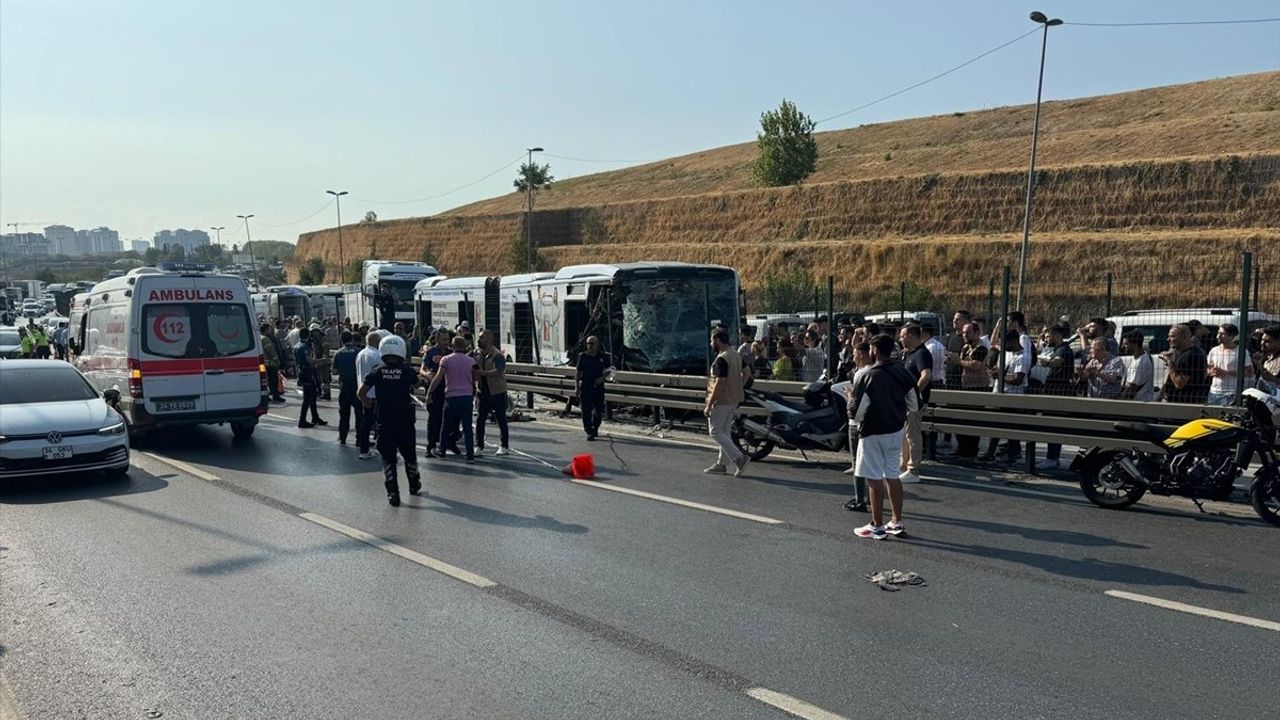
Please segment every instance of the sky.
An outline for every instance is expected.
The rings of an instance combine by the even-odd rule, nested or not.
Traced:
[[[788,98],[816,120],[835,115],[935,75],[1034,28],[1027,14],[1036,8],[1069,23],[1050,30],[1044,92],[1046,101],[1280,69],[1280,23],[1178,27],[1095,27],[1069,24],[1280,18],[1280,0],[1127,2],[1083,0],[1045,2],[825,2],[544,0],[536,2],[262,0],[178,1],[0,0],[0,223],[33,223],[18,229],[37,232],[46,224],[116,228],[123,238],[150,239],[158,229],[224,226],[223,243],[243,242],[245,229],[236,216],[253,213],[252,238],[295,241],[298,234],[337,223],[328,189],[350,191],[340,206],[346,223],[373,209],[381,219],[427,215],[512,190],[511,182],[526,147],[543,146],[553,174],[561,179],[754,139],[760,113]],[[820,130],[933,114],[1034,102],[1041,35],[1034,34],[941,79],[856,113],[818,125]]]

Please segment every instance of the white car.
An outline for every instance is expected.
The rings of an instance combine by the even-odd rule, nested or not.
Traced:
[[[21,343],[21,338],[16,327],[4,326],[0,326],[0,359],[16,359],[20,357],[22,352]]]
[[[129,470],[130,458],[127,427],[123,418],[111,406],[118,397],[118,391],[108,389],[101,398],[81,372],[65,362],[49,360],[0,360],[0,480],[89,471],[102,471],[114,477],[124,477]]]

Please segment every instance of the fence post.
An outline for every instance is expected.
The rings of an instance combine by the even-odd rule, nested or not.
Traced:
[[[820,310],[820,292],[819,287],[816,283],[813,287],[813,322],[817,322]]]
[[[907,291],[906,290],[906,281],[902,281],[900,284],[900,322],[905,322],[906,298]]]
[[[998,359],[999,367],[999,376],[997,380],[998,393],[1003,394],[1005,390],[1005,382],[1007,355],[1007,344],[1005,339],[1008,329],[1006,322],[1009,311],[1009,294],[1011,271],[1009,266],[1005,266],[1003,272],[1002,297],[1002,312],[997,322],[1000,329],[999,338],[1000,355]],[[997,339],[992,337],[993,342]]]
[[[1259,300],[1260,295],[1261,273],[1261,265],[1259,264],[1254,266],[1253,295],[1253,300],[1252,309],[1257,311],[1260,307]],[[1245,325],[1241,325],[1240,330],[1242,334],[1247,333]]]
[[[989,280],[989,290],[986,313],[986,329],[989,336],[994,328],[995,317],[994,319],[994,303],[995,281],[994,277]]]
[[[710,345],[710,338],[712,331],[709,314],[709,283],[704,282],[704,327],[707,334],[705,338],[706,368],[710,369],[713,360]]]
[[[1113,274],[1109,271],[1106,275],[1106,299],[1104,316],[1108,317],[1112,316],[1113,286]]]
[[[836,344],[835,332],[834,293],[834,276],[828,276],[827,281],[828,333],[826,340],[827,346],[827,378],[834,382],[836,363],[839,349]]]
[[[1242,333],[1240,337],[1241,343],[1237,346],[1236,389],[1234,405],[1241,405],[1244,386],[1244,381],[1247,356],[1248,319],[1250,292],[1250,283],[1253,277],[1252,253],[1244,252],[1242,260],[1242,280],[1238,327]]]

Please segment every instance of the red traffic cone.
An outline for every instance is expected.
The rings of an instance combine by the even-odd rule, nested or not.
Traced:
[[[574,457],[571,462],[562,469],[563,474],[576,478],[586,480],[593,479],[595,469],[593,456],[589,454],[583,454]]]

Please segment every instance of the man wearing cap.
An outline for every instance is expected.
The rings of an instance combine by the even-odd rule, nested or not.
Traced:
[[[303,397],[298,424],[298,428],[305,429],[328,424],[319,417],[317,406],[319,387],[319,377],[312,354],[314,345],[323,337],[318,325],[313,327],[310,336],[300,340],[294,347],[294,356],[298,371],[298,385],[303,391]],[[307,422],[308,410],[310,411],[311,421]]]

